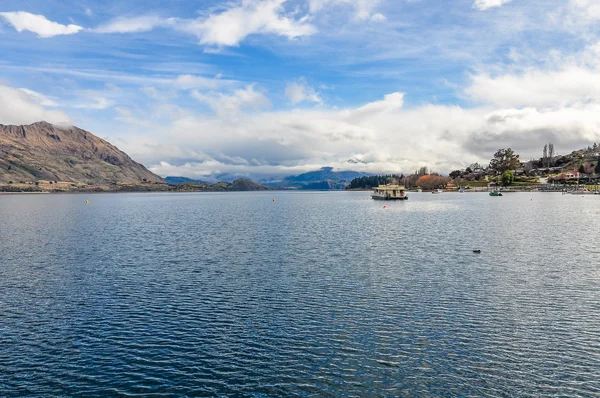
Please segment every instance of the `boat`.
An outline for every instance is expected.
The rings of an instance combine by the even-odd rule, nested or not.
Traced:
[[[500,197],[498,196],[502,196],[504,195],[500,192],[496,191],[492,191],[488,194],[491,196]]]
[[[388,184],[384,185],[380,185],[374,189],[371,195],[372,199],[377,200],[408,200],[408,195],[406,195],[406,190],[403,185],[395,184]]]
[[[441,189],[435,189],[437,190],[433,190],[432,193],[433,194],[440,194],[444,191]]]

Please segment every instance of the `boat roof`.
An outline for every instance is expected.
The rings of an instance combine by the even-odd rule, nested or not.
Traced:
[[[380,185],[375,189],[380,189],[397,190],[405,190],[405,186],[401,185],[387,184],[389,185]]]

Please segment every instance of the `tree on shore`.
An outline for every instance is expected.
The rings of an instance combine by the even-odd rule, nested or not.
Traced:
[[[594,170],[596,172],[594,173],[600,174],[600,158],[599,158]]]
[[[419,176],[419,177],[424,176],[429,174],[428,167],[426,166],[424,166],[422,167],[414,173]]]
[[[544,167],[548,168],[552,166],[553,164],[553,159],[555,155],[554,145],[553,143],[549,143],[544,145],[543,152],[543,156],[541,162],[541,166]]]
[[[390,183],[394,179],[403,180],[405,175],[385,175],[365,176],[353,179],[350,184],[350,189],[371,188]]]
[[[462,174],[463,173],[459,170],[454,170],[449,174],[450,178],[455,179],[459,178]]]
[[[498,174],[501,174],[508,170],[515,170],[519,167],[520,163],[519,159],[519,155],[515,154],[511,148],[506,149],[500,149],[494,154],[494,158],[490,162],[489,168],[493,170]]]
[[[431,190],[445,187],[451,178],[442,176],[435,174],[431,174],[429,175],[422,176],[416,181],[416,185],[426,190]]]
[[[514,174],[512,171],[508,170],[506,170],[502,175],[501,179],[502,183],[503,186],[506,187],[513,184],[515,180]]]

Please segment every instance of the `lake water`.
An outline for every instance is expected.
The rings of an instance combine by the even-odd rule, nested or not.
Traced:
[[[371,201],[367,192],[269,192],[211,194],[0,195],[0,396],[70,396],[470,396],[600,396],[600,196],[513,193],[495,199],[485,194],[411,194],[408,202],[387,203]]]

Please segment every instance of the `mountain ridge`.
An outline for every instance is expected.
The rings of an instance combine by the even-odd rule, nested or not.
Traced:
[[[323,167],[318,170],[306,172],[298,175],[285,177],[284,179],[277,181],[262,181],[263,185],[274,187],[284,187],[288,188],[328,190],[342,189],[351,182],[354,178],[358,178],[364,176],[369,176],[370,174],[350,170],[334,171],[334,167]]]
[[[205,181],[201,180],[194,179],[186,177],[178,176],[168,176],[163,179],[169,184],[175,185],[179,184],[196,183],[205,183]]]
[[[231,192],[254,191],[267,191],[273,189],[259,184],[258,184],[248,179],[240,178],[230,183],[222,181],[217,183],[199,182],[184,182],[171,185],[173,191],[184,192]]]
[[[39,180],[58,181],[95,185],[104,184],[123,184],[164,183],[163,179],[149,170],[107,141],[75,126],[60,126],[43,121],[27,125],[0,125],[0,183],[31,183]]]

